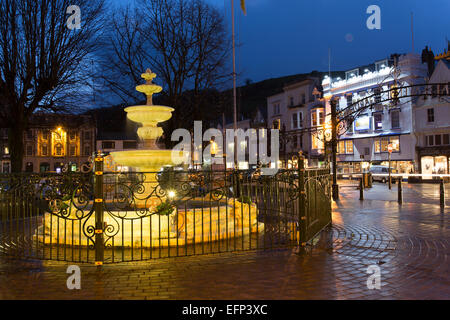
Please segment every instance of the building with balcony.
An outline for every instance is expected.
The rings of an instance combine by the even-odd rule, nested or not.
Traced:
[[[413,107],[416,101],[411,98],[403,98],[389,97],[390,93],[382,93],[396,86],[411,85],[425,82],[427,74],[427,65],[421,61],[421,55],[411,53],[400,55],[393,55],[389,58],[377,61],[369,65],[354,68],[345,72],[345,77],[333,78],[325,77],[322,82],[326,104],[326,115],[330,114],[330,99],[337,100],[337,110],[349,112],[364,109],[354,120],[346,122],[344,130],[338,130],[338,173],[357,173],[369,168],[370,165],[379,164],[388,165],[389,154],[388,149],[389,143],[393,148],[391,166],[399,172],[408,173],[418,171],[419,167],[415,155],[415,147],[417,143],[417,139],[414,129],[414,120]],[[363,108],[370,104],[371,108]],[[366,97],[371,97],[370,99],[362,100]]]
[[[96,129],[95,122],[91,116],[83,115],[36,113],[31,118],[23,137],[24,145],[23,171],[30,172],[60,172],[63,167],[73,171],[79,169],[82,164],[86,163],[95,151],[95,142]],[[5,173],[10,172],[11,168],[9,156],[8,136],[9,128],[5,127],[0,129],[2,160],[1,170]]]
[[[322,99],[322,88],[319,82],[319,78],[311,77],[304,80],[286,85],[280,93],[267,97],[268,128],[280,129],[280,158],[282,167],[290,167],[294,163],[293,158],[301,151],[308,161],[309,166],[317,166],[325,160],[324,145],[324,139],[313,128],[321,128],[325,122],[325,105]]]

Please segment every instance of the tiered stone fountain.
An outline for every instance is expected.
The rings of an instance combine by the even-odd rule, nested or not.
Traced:
[[[115,163],[135,168],[142,172],[152,172],[159,171],[162,166],[172,164],[172,150],[162,150],[157,148],[156,143],[157,139],[162,136],[163,131],[162,128],[157,126],[158,123],[169,120],[174,109],[170,107],[153,105],[152,99],[152,95],[161,91],[162,87],[151,82],[157,76],[148,69],[147,72],[142,74],[141,77],[146,80],[146,84],[136,86],[136,90],[143,93],[147,96],[147,104],[143,105],[131,106],[124,109],[127,113],[127,118],[134,122],[140,123],[142,126],[138,128],[137,133],[142,142],[142,149],[116,152],[110,153]]]
[[[142,186],[136,194],[124,194],[130,205],[122,209],[114,205],[116,199],[105,199],[104,223],[107,227],[105,232],[108,237],[108,229],[120,231],[115,242],[116,246],[128,247],[132,245],[145,247],[181,245],[201,241],[208,242],[226,238],[244,236],[257,230],[261,233],[263,225],[257,221],[257,209],[255,204],[244,204],[235,199],[225,198],[215,201],[210,199],[208,194],[204,198],[186,200],[195,203],[209,203],[208,214],[204,214],[202,209],[192,204],[171,212],[166,216],[161,216],[155,212],[156,207],[166,200],[166,194],[168,190],[158,190],[157,172],[165,165],[169,165],[182,160],[183,152],[173,155],[172,150],[166,150],[158,149],[156,142],[163,132],[157,125],[171,118],[174,109],[170,107],[153,105],[152,95],[161,91],[162,87],[157,85],[152,82],[156,75],[149,70],[140,76],[147,82],[136,87],[137,91],[144,93],[147,97],[146,105],[131,106],[126,108],[127,118],[143,125],[136,131],[141,141],[141,148],[136,150],[112,152],[111,156],[114,163],[118,165],[127,166],[145,174]],[[68,231],[57,227],[58,214],[46,213],[43,225],[37,233],[40,240],[46,243],[54,243],[63,237],[72,239],[72,245],[82,245],[86,240],[80,241],[80,230],[76,226]],[[74,209],[74,199],[66,201],[68,217],[75,220],[81,214]],[[131,220],[139,221],[143,219],[151,219],[140,224],[142,230],[131,231]],[[92,214],[85,225],[94,225],[94,215]],[[81,222],[77,221],[79,227]]]

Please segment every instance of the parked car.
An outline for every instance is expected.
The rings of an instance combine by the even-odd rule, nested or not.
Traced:
[[[388,166],[376,165],[372,165],[369,170],[370,173],[372,173],[372,181],[379,181],[383,183],[386,183],[388,180],[389,168]],[[396,172],[397,171],[393,168],[391,168],[391,174]],[[377,176],[377,174],[381,174],[384,176]],[[391,181],[395,183],[395,179],[391,179],[393,180]],[[374,175],[375,173],[375,177]]]

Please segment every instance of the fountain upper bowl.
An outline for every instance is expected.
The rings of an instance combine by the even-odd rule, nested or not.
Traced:
[[[166,121],[172,117],[172,113],[175,109],[170,107],[164,106],[157,106],[139,105],[137,106],[131,106],[124,109],[127,113],[127,118],[135,122],[140,123],[157,123]]]

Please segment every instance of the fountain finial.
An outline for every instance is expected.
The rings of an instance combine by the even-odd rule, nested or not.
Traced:
[[[152,98],[153,93],[158,93],[162,91],[162,87],[153,83],[152,81],[156,76],[155,72],[154,74],[150,69],[147,69],[146,72],[141,74],[141,77],[147,81],[145,82],[147,83],[136,86],[136,90],[143,93],[147,96],[147,103],[145,103],[149,106],[153,105]]]

